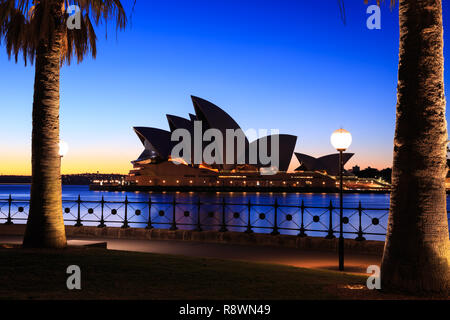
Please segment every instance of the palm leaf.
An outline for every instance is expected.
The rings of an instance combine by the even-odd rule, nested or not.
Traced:
[[[26,65],[28,60],[33,63],[36,51],[40,44],[53,40],[57,34],[61,43],[61,64],[65,63],[70,64],[75,56],[79,63],[88,54],[95,58],[97,53],[96,43],[97,39],[95,27],[104,24],[107,29],[110,20],[115,27],[116,32],[125,28],[128,22],[126,12],[120,0],[0,0],[0,43],[5,43],[7,53],[9,58],[14,56],[16,63],[21,52]],[[80,9],[81,29],[68,29],[66,25],[70,15],[65,10],[74,4]],[[135,5],[134,0],[133,9]]]

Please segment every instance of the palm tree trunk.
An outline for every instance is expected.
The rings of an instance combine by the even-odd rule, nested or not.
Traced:
[[[447,172],[446,162],[447,130],[445,115],[445,104],[443,70],[444,65],[443,50],[442,0],[399,0],[400,41],[396,127],[395,131],[391,202],[388,229],[381,270],[382,289],[396,289],[418,293],[422,292],[448,292],[450,286],[449,235],[447,218],[445,180]]]
[[[30,210],[23,245],[27,247],[44,247],[61,248],[66,246],[66,240],[64,224],[62,213],[61,186],[59,146],[59,88],[60,64],[61,34],[55,33],[55,39],[41,42],[36,54],[33,111],[32,152],[32,176]]]

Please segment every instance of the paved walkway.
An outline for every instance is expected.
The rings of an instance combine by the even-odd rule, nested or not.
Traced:
[[[111,250],[120,250],[144,252],[201,257],[247,261],[263,263],[280,264],[298,267],[337,270],[338,258],[337,254],[333,252],[304,250],[289,248],[252,246],[195,242],[186,242],[170,240],[134,240],[94,238],[68,238],[69,245],[78,245],[87,240],[90,244],[94,241],[101,242],[107,242],[107,248]],[[345,256],[345,271],[353,273],[366,273],[366,270],[369,265],[380,265],[381,261],[381,257],[376,255],[368,255],[347,253]],[[0,243],[12,243],[19,244],[23,241],[21,236],[4,236],[0,235]]]

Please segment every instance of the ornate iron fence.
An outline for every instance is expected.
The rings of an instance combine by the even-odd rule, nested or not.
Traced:
[[[63,214],[66,225],[72,224],[76,226],[88,225],[101,227],[114,226],[125,228],[134,227],[179,229],[189,229],[198,231],[209,230],[216,230],[222,232],[231,231],[271,233],[272,235],[283,234],[293,234],[301,237],[310,236],[324,236],[329,239],[333,238],[338,235],[339,225],[339,207],[330,202],[328,206],[308,206],[304,204],[303,200],[297,205],[279,203],[277,199],[272,204],[252,203],[250,199],[245,203],[239,203],[227,202],[225,198],[216,202],[198,200],[189,202],[179,201],[175,198],[171,201],[154,201],[150,198],[146,201],[129,201],[127,197],[122,201],[95,200],[82,200],[79,195],[76,200],[63,200]],[[389,208],[365,208],[360,201],[357,207],[343,207],[343,213],[344,235],[348,238],[354,237],[355,240],[362,241],[369,237],[375,239],[385,237]],[[29,207],[29,200],[14,199],[10,195],[8,199],[0,199],[0,220],[6,224],[25,223],[27,218]]]

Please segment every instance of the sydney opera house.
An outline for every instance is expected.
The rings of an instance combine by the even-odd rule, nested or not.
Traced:
[[[242,137],[242,144],[234,143],[234,149],[231,156],[235,160],[230,163],[196,163],[193,159],[195,152],[193,142],[191,146],[192,150],[181,158],[173,158],[170,153],[176,142],[172,141],[172,133],[178,129],[184,129],[194,137],[195,125],[201,121],[202,130],[215,129],[222,133],[225,139],[230,138],[226,134],[227,129],[239,130],[241,128],[234,119],[222,109],[210,102],[200,98],[191,96],[195,114],[189,114],[189,119],[173,115],[167,115],[169,131],[157,128],[147,127],[134,127],[135,132],[143,145],[144,149],[137,159],[132,161],[133,167],[126,179],[129,185],[146,188],[187,189],[203,189],[207,190],[218,189],[284,189],[288,190],[315,188],[335,189],[337,183],[336,176],[338,172],[338,154],[332,154],[318,158],[294,152],[297,136],[285,134],[269,135],[250,142],[246,136]],[[277,141],[278,159],[275,174],[261,174],[266,170],[270,170],[274,167],[259,158],[259,152],[257,157],[250,159],[248,150],[257,150],[264,144],[269,151],[273,141]],[[295,170],[287,171],[295,156],[300,164]],[[227,148],[218,149],[222,159],[227,158]],[[354,154],[344,153],[344,162],[348,161]],[[206,148],[203,141],[200,148]],[[244,155],[239,150],[245,150]]]

